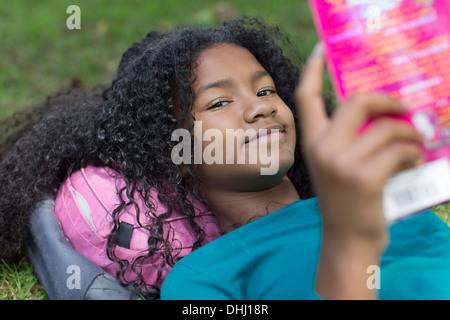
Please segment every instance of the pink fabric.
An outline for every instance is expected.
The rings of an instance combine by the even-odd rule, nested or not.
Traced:
[[[110,168],[89,166],[74,173],[61,185],[56,198],[55,211],[65,235],[76,250],[114,276],[119,265],[108,258],[106,252],[107,239],[113,227],[112,212],[120,202],[118,192],[125,184],[119,174]],[[174,249],[173,256],[178,252],[177,258],[181,258],[192,252],[192,247],[196,240],[196,235],[186,217],[181,212],[173,212],[168,220],[169,224],[164,230],[165,235],[171,242]],[[115,253],[117,257],[133,262],[136,257],[144,254],[147,250],[147,242],[149,231],[139,226],[134,206],[128,206],[120,215],[120,220],[134,226],[129,249],[117,246]],[[217,221],[213,213],[207,211],[206,206],[194,199],[194,204],[197,209],[195,221],[205,231],[206,237],[202,244],[203,245],[219,237],[220,233]],[[163,270],[161,282],[156,283],[158,269],[162,262],[160,254],[146,259],[142,267],[142,273],[147,284],[154,284],[161,285],[163,280],[172,267],[166,265]],[[138,198],[137,202],[141,211],[140,219],[142,225],[149,225],[150,219],[144,214],[147,210],[142,198]],[[161,203],[156,203],[157,214],[165,213],[167,207]],[[126,276],[127,280],[133,279],[135,275],[130,271]],[[157,194],[154,190],[150,195],[157,200]]]

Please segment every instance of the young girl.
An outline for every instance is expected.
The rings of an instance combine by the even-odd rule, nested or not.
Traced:
[[[17,253],[27,239],[29,216],[35,204],[49,194],[55,196],[58,189],[71,173],[78,174],[91,168],[102,168],[116,191],[107,216],[92,211],[92,218],[101,215],[110,227],[104,251],[116,267],[113,272],[121,282],[134,285],[145,295],[157,294],[167,273],[178,260],[189,252],[219,236],[216,231],[227,234],[183,258],[164,284],[163,298],[244,298],[285,297],[283,293],[296,293],[292,286],[304,288],[290,298],[315,297],[315,291],[325,298],[373,298],[377,294],[366,286],[367,266],[377,265],[387,243],[388,236],[382,210],[382,188],[386,180],[400,165],[416,161],[420,156],[421,137],[412,128],[383,118],[361,136],[356,135],[357,128],[369,117],[406,112],[401,103],[383,95],[356,95],[329,120],[320,96],[323,67],[320,59],[314,58],[308,63],[297,97],[302,117],[298,119],[293,95],[299,79],[299,72],[274,41],[284,39],[276,29],[267,28],[257,21],[244,19],[230,22],[219,28],[200,27],[179,29],[164,33],[150,32],[145,39],[131,47],[124,55],[113,83],[101,96],[91,93],[66,97],[53,108],[51,100],[46,114],[33,120],[37,124],[30,130],[13,131],[5,145],[16,144],[10,151],[3,154],[0,172],[2,199],[0,205],[0,252],[2,257],[10,257]],[[179,128],[189,129],[192,135],[194,121],[201,121],[204,129],[216,129],[223,133],[228,129],[266,129],[271,134],[256,137],[257,145],[279,143],[279,169],[275,175],[260,175],[261,164],[194,164],[175,165],[171,156],[177,141],[172,141],[172,133]],[[441,236],[440,246],[421,245],[445,260],[448,250],[442,249],[450,238],[447,228],[434,214],[427,213],[399,229],[398,235],[408,227],[418,236],[403,241],[391,235],[391,247],[398,243],[411,256],[418,244],[412,240]],[[128,260],[123,257],[122,217],[134,214],[134,230],[139,227],[146,234],[145,249]],[[218,228],[206,232],[200,218],[204,205],[216,216]],[[302,151],[302,146],[310,166],[315,188],[320,196],[322,221],[312,221],[320,215]],[[170,224],[182,217],[188,223],[176,227]],[[244,142],[237,147],[246,152],[249,143]],[[309,220],[285,212],[290,209]],[[78,239],[68,237],[76,248]],[[299,242],[312,244],[303,248]],[[288,233],[280,226],[291,227]],[[276,127],[280,135],[271,133]],[[300,136],[299,122],[304,136]],[[427,250],[418,250],[418,256]],[[413,229],[418,224],[424,228]]]

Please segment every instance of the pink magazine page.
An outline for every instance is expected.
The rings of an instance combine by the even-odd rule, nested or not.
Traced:
[[[319,37],[324,45],[328,68],[339,100],[344,100],[354,92],[382,92],[392,95],[405,102],[411,108],[409,114],[401,119],[410,123],[425,136],[424,149],[425,163],[395,175],[387,185],[385,195],[387,218],[393,220],[432,206],[450,200],[450,0],[309,0]]]
[[[343,100],[355,91],[370,92],[379,91],[391,94],[411,106],[411,113],[405,120],[410,121],[426,136],[425,153],[428,161],[450,155],[450,80],[450,0],[317,0],[309,0],[320,38],[324,44],[329,71],[333,81],[338,99]]]

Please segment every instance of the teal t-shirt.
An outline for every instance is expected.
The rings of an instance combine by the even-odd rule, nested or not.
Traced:
[[[321,240],[321,220],[317,198],[306,200],[299,200],[273,213],[245,225],[217,239],[192,253],[179,261],[165,279],[161,292],[161,299],[206,300],[227,299],[250,300],[273,299],[319,299],[314,290],[314,285]],[[430,210],[393,224],[390,228],[390,243],[381,260],[380,277],[375,278],[376,272],[370,269],[371,285],[379,285],[379,299],[450,299],[450,228]]]

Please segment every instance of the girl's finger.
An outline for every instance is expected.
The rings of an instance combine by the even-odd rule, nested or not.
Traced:
[[[419,145],[423,143],[423,138],[411,125],[389,118],[384,118],[374,122],[351,146],[351,150],[347,150],[353,159],[367,159],[371,157],[384,147],[396,141],[408,141],[416,143]]]
[[[297,109],[299,116],[299,124],[305,139],[316,136],[328,123],[328,118],[322,96],[323,80],[323,76],[325,69],[325,62],[322,44],[317,44],[308,60],[302,73],[302,77],[300,83],[295,92],[295,98]]]
[[[332,135],[339,141],[347,141],[355,137],[355,136],[365,123],[371,119],[384,115],[400,115],[405,113],[409,109],[397,99],[385,94],[379,93],[355,93],[346,100],[337,110],[334,115],[334,125],[330,130],[332,131]]]
[[[367,170],[378,173],[376,179],[382,179],[383,183],[403,166],[412,164],[424,158],[419,144],[412,142],[398,141],[400,142],[392,143],[386,147],[371,158],[367,163]]]

